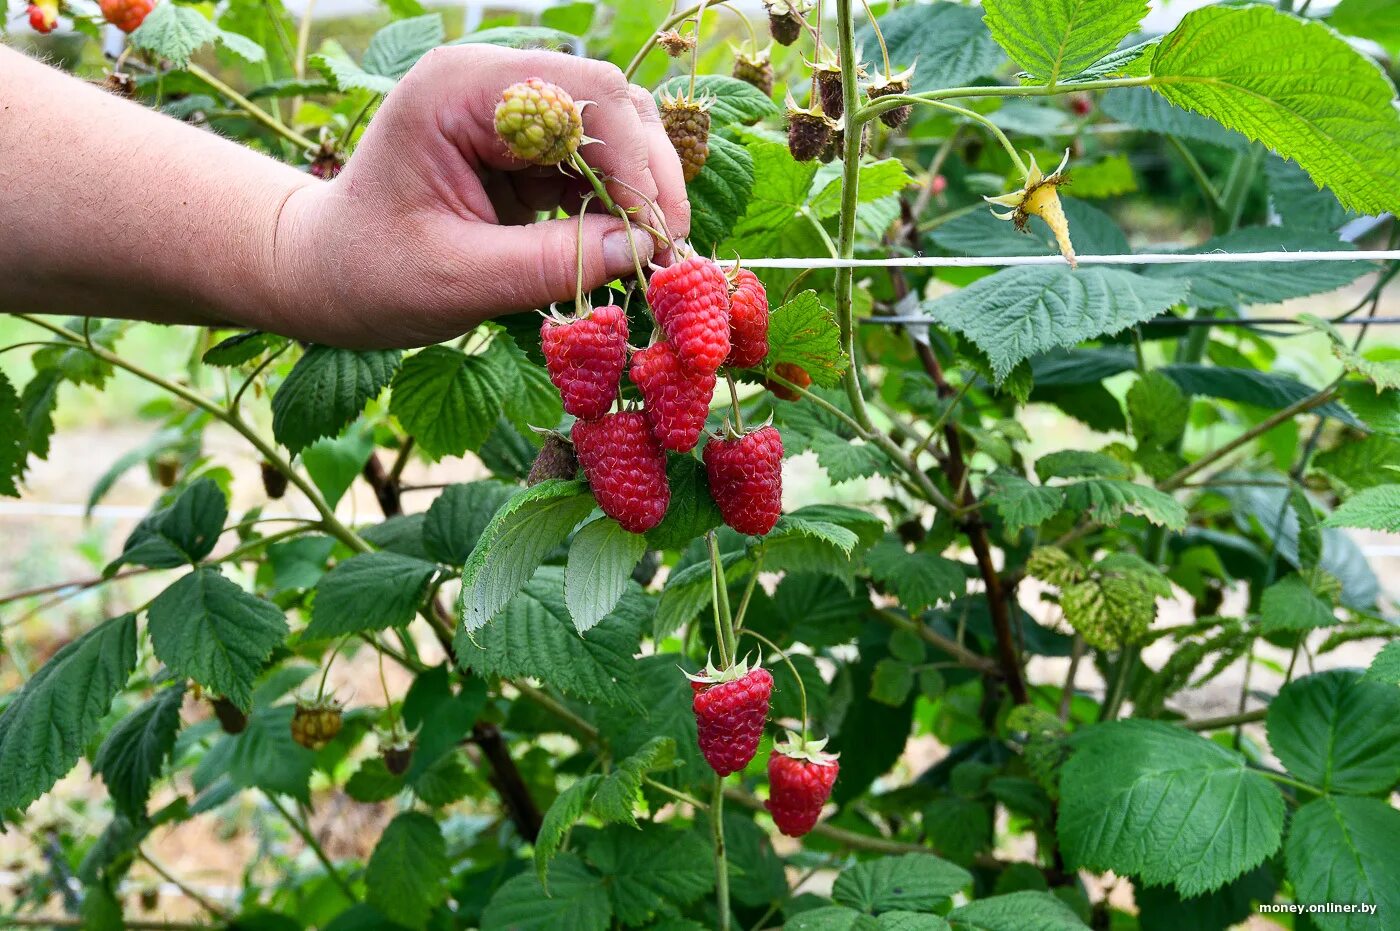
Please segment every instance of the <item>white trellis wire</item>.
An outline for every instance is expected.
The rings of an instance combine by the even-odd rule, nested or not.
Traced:
[[[1131,266],[1218,263],[1227,264],[1350,261],[1400,261],[1400,250],[1271,251],[1248,253],[1158,253],[1103,255],[1077,255],[1079,265]],[[929,256],[915,255],[871,259],[814,257],[810,258],[744,258],[741,263],[744,267],[771,269],[815,269],[907,267],[1001,267],[1066,265],[1066,260],[1060,255],[1000,256]]]

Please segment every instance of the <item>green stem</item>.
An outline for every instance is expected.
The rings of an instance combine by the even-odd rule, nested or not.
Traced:
[[[744,428],[737,387],[735,381],[731,372],[726,372],[726,380],[728,387],[730,396],[735,428],[736,432],[743,434]]]
[[[757,554],[754,558],[754,566],[749,580],[737,610],[734,615],[734,625],[736,632],[742,630],[746,612],[759,577],[764,557],[764,551],[760,542]]]
[[[300,837],[326,871],[335,884],[352,904],[358,900],[350,886],[337,870],[306,824],[289,810],[270,792],[264,792],[264,796]]]
[[[752,630],[745,630],[740,633],[746,634],[766,645],[778,654],[793,676],[799,691],[802,726],[802,739],[805,746],[808,736],[808,705],[805,685],[795,666],[783,650],[767,637]]]
[[[985,97],[1040,97],[1125,87],[1150,86],[1155,83],[1164,83],[1162,79],[1145,76],[1105,79],[1066,85],[1038,85],[1022,86],[1000,85],[949,88],[909,95],[891,95],[878,98],[855,113],[855,122],[863,123],[899,106],[947,99]]]
[[[987,117],[972,110],[937,100],[922,100],[918,103],[931,106],[956,114],[981,125],[993,136],[1005,151],[1024,179],[1028,175],[1029,171],[1022,158],[1002,129]]]
[[[1243,724],[1261,721],[1265,719],[1268,713],[1267,707],[1248,711],[1216,717],[1184,721],[1180,726],[1193,731],[1205,731],[1218,730]]]
[[[731,926],[730,909],[729,883],[725,837],[723,823],[723,810],[724,794],[723,777],[716,774],[712,801],[709,814],[712,830],[716,876],[716,902],[718,913],[718,931],[729,931]]]
[[[711,530],[706,537],[712,573],[712,592],[716,630],[723,667],[727,669],[737,659],[735,637],[728,597],[728,585],[722,561],[719,552],[716,534]]]
[[[318,147],[316,143],[289,127],[276,117],[256,105],[218,78],[198,65],[190,62],[185,68],[190,73],[212,87],[233,102],[249,116],[257,122],[280,135],[288,141],[306,150],[313,150]]]
[[[1325,794],[1323,790],[1317,787],[1295,779],[1284,774],[1262,769],[1253,770],[1275,782],[1308,792],[1314,795],[1321,795]]]
[[[1175,135],[1166,135],[1167,141],[1175,150],[1193,177],[1213,215],[1218,216],[1223,215],[1224,209],[1219,193],[1194,154]]]

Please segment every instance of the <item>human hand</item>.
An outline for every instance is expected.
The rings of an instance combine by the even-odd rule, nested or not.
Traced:
[[[275,249],[279,299],[290,305],[269,310],[279,318],[279,328],[318,342],[350,347],[418,346],[447,340],[498,314],[543,307],[574,296],[581,240],[584,289],[593,289],[656,257],[665,261],[666,246],[632,223],[635,258],[624,221],[591,208],[583,218],[534,221],[538,211],[576,211],[589,184],[569,168],[530,166],[510,154],[494,129],[494,109],[507,85],[535,76],[559,85],[578,101],[592,101],[583,111],[585,135],[598,140],[579,149],[588,165],[609,180],[609,192],[619,206],[640,208],[634,216],[674,239],[688,235],[690,214],[679,161],[664,131],[650,93],[629,83],[614,65],[555,53],[472,45],[440,48],[428,53],[386,98],[345,169],[334,181],[304,185],[289,195],[279,220]],[[663,213],[656,218],[647,201]]]

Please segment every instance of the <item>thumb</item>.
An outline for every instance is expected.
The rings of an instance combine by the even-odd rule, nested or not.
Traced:
[[[582,282],[585,292],[599,287],[614,279],[633,274],[638,264],[644,268],[653,255],[654,243],[651,236],[633,227],[630,242],[626,225],[618,218],[602,214],[586,214],[581,221],[578,217],[544,221],[528,225],[493,227],[490,232],[491,265],[497,269],[502,297],[517,309],[541,308],[552,302],[569,300],[575,296],[581,243]],[[632,243],[637,247],[635,261]]]

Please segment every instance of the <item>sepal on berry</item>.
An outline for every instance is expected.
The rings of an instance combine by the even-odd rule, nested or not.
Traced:
[[[887,96],[907,95],[915,68],[912,66],[896,74],[885,76],[872,81],[864,88],[871,102]],[[914,106],[906,104],[888,110],[880,114],[881,121],[890,128],[898,128],[909,120]]]
[[[741,679],[754,669],[761,668],[761,662],[751,662],[751,655],[740,659],[724,669],[715,666],[712,657],[707,653],[707,663],[701,672],[693,674],[682,670],[684,675],[694,684],[709,686]]]
[[[999,219],[1012,221],[1017,230],[1024,232],[1030,216],[1039,216],[1050,227],[1062,254],[1072,267],[1078,266],[1070,236],[1068,224],[1058,193],[1058,187],[1069,182],[1065,171],[1070,154],[1067,149],[1062,161],[1050,175],[1044,175],[1037,165],[1034,155],[1030,155],[1030,167],[1022,189],[994,197],[983,197],[987,202],[999,206],[1010,208],[1006,213],[993,213]]]
[[[785,739],[774,743],[773,751],[792,758],[824,766],[836,762],[840,755],[825,751],[830,738],[812,739],[805,739],[800,735],[790,730],[785,730]]]
[[[663,128],[681,160],[684,180],[688,182],[696,177],[708,159],[709,151],[708,144],[711,120],[709,111],[714,98],[690,98],[683,93],[675,96],[663,92],[659,110]]]

